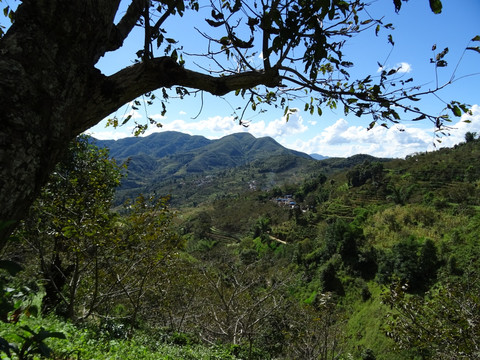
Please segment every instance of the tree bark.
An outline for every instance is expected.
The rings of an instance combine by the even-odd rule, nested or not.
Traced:
[[[118,49],[141,15],[143,0],[132,0],[127,12],[117,26],[113,22],[121,0],[24,0],[17,10],[14,24],[0,41],[0,105],[2,124],[0,128],[0,222],[11,222],[8,226],[0,226],[0,249],[18,222],[27,215],[28,210],[70,141],[83,132],[96,124],[124,104],[147,92],[163,87],[184,86],[207,91],[215,95],[222,95],[237,89],[250,88],[261,84],[273,87],[280,83],[277,69],[271,69],[266,72],[249,72],[220,77],[215,77],[185,69],[169,57],[157,58],[133,65],[110,76],[103,75],[94,65],[106,52]]]

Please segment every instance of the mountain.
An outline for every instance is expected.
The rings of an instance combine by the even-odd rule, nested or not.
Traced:
[[[291,154],[306,158],[311,158],[307,154],[285,148],[270,137],[256,138],[248,133],[240,133],[229,135],[217,140],[210,140],[202,136],[193,136],[173,131],[158,133],[145,137],[133,137],[116,140],[94,140],[98,146],[108,148],[112,157],[122,161],[128,158],[135,158],[141,155],[157,159],[166,157],[173,158],[183,165],[188,167],[190,172],[201,171],[205,169],[235,167],[265,157],[277,155]]]
[[[265,188],[276,185],[280,181],[300,178],[296,174],[316,162],[309,155],[285,148],[270,137],[256,138],[248,133],[240,133],[229,135],[217,140],[210,140],[201,136],[194,136],[172,131],[156,133],[146,137],[134,137],[117,140],[93,140],[97,146],[108,148],[111,156],[120,162],[128,161],[128,176],[123,180],[119,193],[122,198],[132,196],[139,192],[155,192],[163,194],[172,194],[176,200],[181,198],[186,200],[201,193],[208,197],[208,192],[229,192],[233,189],[244,190],[260,187]],[[240,181],[252,177],[254,172],[263,174],[263,181],[259,179],[253,183]],[[225,171],[237,169],[243,176],[235,175]],[[232,176],[232,180],[226,180],[224,176]],[[224,189],[225,183],[230,183],[230,187]],[[198,184],[202,185],[201,192]],[[191,194],[193,189],[196,194]]]
[[[316,160],[309,155],[286,148],[270,137],[256,138],[248,133],[236,133],[217,140],[210,140],[202,136],[194,136],[172,131],[168,131],[144,137],[134,137],[117,140],[93,140],[97,146],[108,148],[111,156],[119,162],[128,162],[127,174],[117,192],[117,202],[120,203],[141,193],[148,194],[170,195],[175,206],[198,204],[204,201],[242,193],[251,190],[266,190],[285,184],[294,184],[320,173],[330,173],[368,161],[386,161],[367,155],[356,155],[349,158],[329,158],[322,160]]]
[[[194,150],[208,145],[211,141],[202,136],[193,136],[173,131],[167,131],[165,132],[155,133],[149,136],[143,137],[130,137],[117,140],[101,140],[95,139],[95,143],[100,147],[109,148],[111,156],[117,159],[124,159],[141,154],[150,156],[154,158],[159,158],[180,152],[184,152]]]
[[[310,154],[311,157],[316,160],[323,160],[329,158],[328,156],[324,156],[319,154],[313,153],[315,154]]]

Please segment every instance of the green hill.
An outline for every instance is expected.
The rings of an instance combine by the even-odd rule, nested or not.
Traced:
[[[272,140],[236,135],[199,147],[196,152],[181,152],[157,159],[143,151],[132,155],[131,173],[150,174],[150,178],[137,178],[147,193],[155,193],[155,197],[139,197],[120,212],[109,208],[116,182],[111,183],[111,191],[102,193],[105,166],[112,165],[104,151],[85,168],[84,156],[76,157],[81,165],[56,174],[57,181],[52,182],[5,253],[7,259],[19,260],[26,269],[12,285],[24,283],[29,285],[5,290],[16,295],[4,298],[8,303],[23,297],[25,315],[17,316],[18,324],[3,323],[0,333],[5,342],[48,341],[58,358],[101,358],[103,353],[121,358],[170,359],[361,359],[365,360],[456,359],[477,359],[480,334],[480,162],[480,141],[475,139],[452,148],[413,155],[404,160],[377,159],[366,155],[317,161],[278,148]],[[240,158],[255,159],[242,165],[217,169],[214,161],[201,159],[216,150],[220,158],[241,162]],[[217,170],[178,174],[179,163],[190,164],[196,160]],[[175,174],[168,182],[154,181],[161,162]],[[39,317],[35,310],[42,295],[44,312],[50,310],[60,317]],[[173,193],[172,203],[188,205],[171,211],[166,200],[157,195]],[[57,273],[61,286],[50,286],[44,281]],[[255,147],[278,154],[256,158]],[[60,316],[70,316],[75,322],[63,322]],[[29,298],[30,291],[45,293]],[[91,187],[82,186],[85,181],[92,182]]]
[[[478,291],[480,282],[478,239],[480,235],[480,140],[433,152],[414,154],[406,159],[387,160],[361,155],[346,159],[330,159],[316,162],[317,167],[304,176],[304,182],[279,184],[267,192],[252,192],[229,198],[221,199],[200,207],[185,216],[182,225],[188,240],[187,247],[196,257],[221,264],[227,255],[247,264],[259,262],[263,264],[262,271],[268,274],[287,269],[293,279],[288,290],[301,304],[317,311],[317,321],[325,326],[325,330],[347,358],[364,359],[437,359],[442,353],[447,358],[475,358],[480,326]],[[305,331],[304,346],[313,346],[316,337],[307,337]],[[301,325],[312,332],[313,322]],[[334,305],[326,308],[325,295]],[[324,323],[327,310],[330,322]]]
[[[304,153],[285,148],[270,137],[256,138],[248,133],[240,133],[229,135],[217,140],[209,140],[200,136],[194,136],[170,131],[162,133],[156,133],[146,137],[128,138],[117,140],[94,140],[98,146],[109,148],[111,156],[121,162],[128,161],[128,175],[122,182],[122,186],[117,192],[117,203],[121,203],[128,198],[133,198],[139,193],[153,193],[171,195],[173,205],[177,206],[198,204],[204,201],[230,196],[250,190],[268,190],[285,183],[299,183],[315,172],[331,173],[361,163],[366,160],[378,160],[368,155],[356,155],[347,159],[339,158],[329,158],[319,161]],[[378,159],[379,162],[387,159]]]

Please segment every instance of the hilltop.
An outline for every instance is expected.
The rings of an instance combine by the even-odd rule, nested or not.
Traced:
[[[144,137],[133,137],[116,140],[94,140],[97,146],[108,148],[111,156],[120,162],[128,162],[127,176],[122,182],[122,186],[117,192],[117,198],[119,203],[140,193],[153,193],[171,195],[174,206],[194,205],[204,201],[224,197],[228,195],[241,193],[248,190],[267,190],[285,183],[300,183],[311,173],[321,171],[327,173],[357,164],[367,160],[374,161],[374,157],[367,155],[356,155],[347,159],[337,158],[327,158],[316,160],[307,154],[286,148],[270,137],[256,138],[248,133],[240,133],[229,135],[217,140],[210,140],[201,136],[193,136],[177,132],[167,131]]]

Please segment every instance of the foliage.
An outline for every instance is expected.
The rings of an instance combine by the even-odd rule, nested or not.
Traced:
[[[104,282],[102,294],[96,301],[99,305],[96,310],[108,318],[112,317],[112,311],[117,306],[121,305],[122,311],[119,315],[120,319],[133,328],[137,326],[139,321],[149,317],[151,309],[148,303],[157,296],[164,284],[159,283],[159,278],[164,270],[174,261],[178,251],[182,246],[182,241],[172,229],[172,223],[174,215],[168,208],[168,198],[153,198],[147,199],[140,195],[133,204],[128,206],[128,211],[119,221],[116,228],[116,233],[110,240],[112,244],[105,256],[99,258],[101,266],[99,275]]]
[[[0,332],[0,352],[9,358],[14,358],[13,354],[20,360],[24,360],[33,359],[36,354],[45,357],[50,357],[52,354],[52,350],[45,342],[46,339],[52,338],[65,339],[65,335],[60,332],[46,330],[42,327],[37,330],[33,330],[27,325],[23,323],[23,318],[38,315],[38,307],[34,302],[37,296],[36,291],[24,285],[20,286],[14,277],[23,269],[18,263],[3,259],[0,263],[0,320],[4,324],[0,327],[4,330]],[[9,241],[14,241],[12,237]]]
[[[5,343],[2,342],[2,350],[9,358],[13,358],[11,353],[13,353],[17,356],[19,360],[25,360],[34,359],[36,354],[42,357],[48,358],[52,356],[52,349],[44,343],[45,340],[51,338],[65,339],[65,335],[60,332],[54,332],[48,331],[41,327],[38,331],[33,330],[27,326],[21,326],[15,333],[14,337],[19,340],[21,347],[14,343],[8,343],[3,339]]]
[[[363,185],[368,181],[379,184],[383,178],[383,164],[379,162],[371,163],[366,161],[363,164],[355,166],[354,168],[347,173],[347,177],[348,181],[351,186],[356,187]]]
[[[77,295],[81,288],[95,283],[99,280],[95,276],[97,269],[97,255],[108,245],[107,234],[111,231],[114,215],[110,211],[115,189],[119,184],[121,176],[120,168],[113,160],[109,159],[108,151],[96,148],[89,143],[88,137],[79,137],[71,146],[64,159],[57,167],[48,184],[43,190],[41,196],[32,208],[29,218],[25,222],[18,235],[22,240],[27,252],[38,265],[38,269],[43,275],[45,289],[44,310],[49,311],[54,309],[68,318],[73,318],[79,305]],[[85,284],[88,278],[92,279],[92,283]],[[92,288],[99,288],[96,283]],[[90,287],[89,291],[95,292]]]
[[[291,304],[291,311],[288,316],[289,326],[286,335],[286,340],[288,344],[286,351],[287,358],[310,359],[308,360],[321,359],[328,359],[338,357],[341,353],[343,339],[341,327],[343,320],[335,305],[335,298],[329,293],[319,295],[315,306],[295,304]]]
[[[120,168],[108,156],[108,152],[90,145],[88,138],[80,138],[73,145],[65,161],[60,164],[36,204],[30,217],[19,233],[26,255],[31,256],[34,263],[29,266],[29,272],[39,271],[43,274],[45,293],[42,306],[45,312],[54,311],[69,319],[86,318],[95,314],[110,314],[106,317],[118,318],[134,327],[144,311],[143,303],[161,266],[169,262],[181,242],[171,229],[174,214],[167,209],[168,198],[148,199],[141,196],[120,215],[111,211],[114,191],[120,180]],[[115,315],[113,309],[121,305],[122,310]]]
[[[480,300],[478,296],[478,284],[476,279],[468,288],[457,284],[448,283],[433,290],[428,297],[408,296],[405,292],[405,287],[398,283],[394,283],[384,295],[384,301],[393,308],[388,321],[388,335],[392,337],[400,347],[412,349],[419,355],[439,359],[478,359],[480,355],[478,351],[479,327],[480,314],[479,310]]]
[[[392,246],[391,252],[384,253],[383,257],[379,261],[379,274],[380,282],[385,283],[389,283],[398,278],[400,282],[408,284],[409,291],[418,291],[427,287],[435,280],[437,270],[439,266],[439,261],[436,247],[432,240],[427,239],[421,243],[417,242],[412,236]]]

